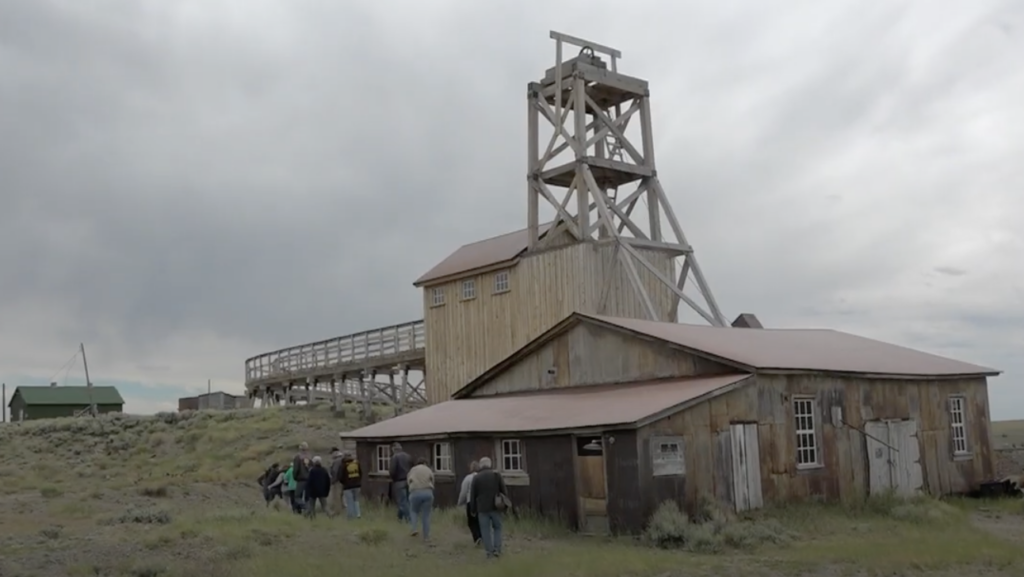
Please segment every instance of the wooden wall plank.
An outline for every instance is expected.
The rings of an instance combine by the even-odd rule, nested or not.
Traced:
[[[450,399],[450,395],[486,370],[550,328],[575,311],[631,318],[649,318],[617,259],[610,268],[606,260],[614,246],[591,243],[575,243],[523,256],[518,264],[508,269],[510,291],[495,294],[495,271],[458,278],[437,286],[445,293],[445,305],[433,306],[433,285],[422,288],[426,343],[426,382],[428,402],[435,403]],[[645,268],[638,267],[641,280],[660,315],[665,317],[670,311],[674,293]],[[671,279],[675,259],[662,251],[641,248],[640,253]],[[469,279],[475,283],[476,296],[468,301],[461,298],[463,281]],[[600,299],[607,280],[611,283],[606,310],[598,311]]]

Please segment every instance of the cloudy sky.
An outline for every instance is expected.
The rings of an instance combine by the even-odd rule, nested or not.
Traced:
[[[1024,106],[1024,5],[1014,0],[717,2],[496,1],[364,2],[238,0],[114,1],[7,0],[0,2],[0,378],[10,385],[81,379],[81,368],[59,369],[85,341],[94,382],[121,385],[133,413],[170,408],[184,391],[213,387],[241,392],[244,358],[275,348],[418,318],[421,300],[410,282],[460,244],[525,226],[525,85],[554,63],[550,28],[611,45],[624,51],[621,71],[651,80],[659,174],[726,316],[755,311],[767,326],[837,328],[1003,369],[990,390],[994,418],[1024,418]]]

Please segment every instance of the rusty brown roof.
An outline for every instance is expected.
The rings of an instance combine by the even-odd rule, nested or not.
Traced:
[[[528,229],[523,229],[491,238],[464,245],[458,249],[415,281],[413,286],[419,286],[430,281],[507,261],[511,261],[518,257],[528,246]],[[553,223],[540,224],[539,234],[544,235]]]
[[[660,322],[593,315],[579,315],[697,351],[758,370],[797,370],[916,376],[999,375],[998,370],[830,329],[746,329]]]
[[[751,376],[743,374],[667,380],[641,383],[571,388],[446,401],[346,433],[345,437],[378,439],[420,437],[446,434],[493,433],[514,433],[616,426],[634,426],[647,418],[677,407],[681,409],[717,392],[723,392]]]

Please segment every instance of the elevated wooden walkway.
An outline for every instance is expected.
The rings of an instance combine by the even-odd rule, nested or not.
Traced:
[[[246,386],[249,396],[260,401],[261,406],[330,400],[336,407],[347,401],[362,403],[367,412],[371,404],[390,404],[399,409],[422,405],[426,400],[424,388],[425,354],[425,336],[423,320],[410,322],[286,348],[252,357],[245,362]]]

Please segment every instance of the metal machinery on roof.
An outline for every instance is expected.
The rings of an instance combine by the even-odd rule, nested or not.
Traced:
[[[615,49],[553,31],[549,34],[556,44],[555,66],[547,70],[543,80],[528,85],[528,226],[530,251],[537,251],[556,241],[563,230],[578,242],[615,243],[614,253],[652,321],[677,322],[679,301],[685,303],[712,326],[729,326],[722,314],[658,178],[654,152],[649,91],[647,81],[618,73],[617,62],[623,54]],[[669,318],[661,318],[638,274],[637,265],[648,270],[675,294]],[[637,248],[665,251],[683,259],[678,278],[670,278],[638,252]],[[547,235],[540,235],[540,214],[541,198],[556,209],[555,223]],[[632,142],[626,133],[632,119],[639,122],[639,142]],[[648,212],[645,224],[634,217],[634,208],[642,199]],[[700,297],[694,299],[683,290],[691,273]],[[544,117],[553,132],[543,144],[539,120]],[[563,61],[565,45],[580,47],[578,55]],[[619,187],[636,185],[625,198],[619,198]],[[662,231],[662,214],[670,227],[667,236]],[[566,150],[570,158],[558,164],[554,163]],[[598,54],[606,55],[611,63],[606,63]],[[575,206],[570,208],[574,194]]]

